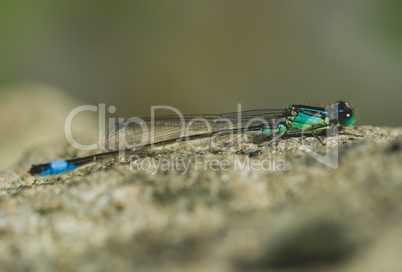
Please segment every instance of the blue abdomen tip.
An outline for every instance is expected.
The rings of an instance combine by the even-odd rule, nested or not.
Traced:
[[[76,165],[70,164],[65,160],[59,160],[57,161],[53,161],[49,163],[49,168],[41,172],[41,175],[45,175],[54,174],[60,173],[65,171],[74,169]]]

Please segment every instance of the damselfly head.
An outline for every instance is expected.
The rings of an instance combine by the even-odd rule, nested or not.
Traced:
[[[354,121],[354,119],[353,108],[352,110],[347,102],[339,101],[335,103],[336,108],[337,106],[338,114],[338,121],[339,125],[343,126],[343,127],[351,125]]]

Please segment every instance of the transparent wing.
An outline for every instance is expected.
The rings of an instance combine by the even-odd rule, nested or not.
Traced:
[[[238,138],[240,134],[264,126],[272,126],[288,115],[288,109],[263,109],[221,114],[206,114],[178,116],[178,115],[161,116],[153,118],[131,118],[106,132],[104,138],[105,147],[111,150],[132,148],[138,146],[143,146],[152,144],[159,145],[176,142],[179,143],[185,142],[194,145],[206,145],[206,144],[227,142]]]

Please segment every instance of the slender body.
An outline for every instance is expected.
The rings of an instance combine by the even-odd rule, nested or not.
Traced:
[[[29,172],[33,175],[45,175],[56,174],[74,169],[80,166],[96,161],[117,156],[123,152],[132,153],[144,148],[191,141],[197,144],[213,144],[229,142],[241,135],[254,134],[261,134],[267,137],[296,136],[306,134],[312,134],[322,143],[316,134],[335,126],[347,127],[355,121],[353,111],[346,102],[340,101],[326,108],[301,105],[292,105],[284,109],[269,109],[245,111],[237,113],[176,116],[164,116],[152,118],[137,119],[132,122],[111,130],[105,136],[105,142],[117,150],[75,159],[53,161],[45,164],[33,165]],[[148,127],[153,128],[148,131]]]

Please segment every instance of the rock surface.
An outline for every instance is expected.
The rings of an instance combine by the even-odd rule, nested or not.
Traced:
[[[384,128],[364,126],[351,128],[346,131],[363,137],[345,135],[325,138],[326,146],[321,146],[314,137],[285,139],[253,156],[248,156],[256,146],[252,144],[229,148],[225,151],[207,151],[197,152],[175,146],[143,155],[133,163],[119,163],[112,160],[100,162],[63,174],[45,177],[30,176],[27,172],[31,164],[54,159],[54,150],[60,150],[64,145],[42,145],[30,150],[15,168],[2,173],[0,180],[0,266],[7,271],[45,270],[80,271],[140,270],[146,271],[271,271],[291,269],[295,271],[327,270],[332,271],[394,271],[402,265],[398,252],[401,252],[402,206],[402,128]],[[338,166],[334,169],[318,161],[300,147],[304,143],[315,152],[324,152],[338,147]],[[169,161],[190,163],[189,169],[171,167],[167,170],[148,167],[151,163],[164,162],[167,166]],[[65,145],[64,155],[72,157],[77,155],[74,149]]]

